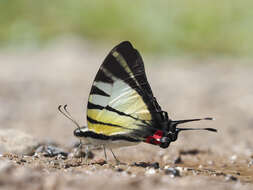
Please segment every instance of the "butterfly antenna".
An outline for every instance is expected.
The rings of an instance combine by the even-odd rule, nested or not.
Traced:
[[[177,125],[180,124],[190,122],[196,121],[207,120],[215,120],[215,119],[211,117],[207,117],[205,118],[192,119],[182,120],[178,120],[172,121],[174,125],[175,124]]]
[[[179,124],[183,124],[184,123],[196,121],[207,120],[215,120],[215,119],[210,117],[206,117],[206,118],[193,119],[181,120],[176,120],[171,122],[175,125],[173,126],[175,126]],[[217,132],[217,129],[213,128],[176,128],[176,130],[177,132],[189,130],[205,130],[213,132]]]
[[[66,103],[63,107],[63,105],[59,105],[58,108],[59,112],[63,114],[63,115],[74,123],[77,127],[78,128],[80,129],[81,128],[79,124],[78,124],[76,120],[73,119],[72,115],[68,112],[67,108],[67,104]]]
[[[213,128],[176,128],[176,131],[180,132],[179,131],[193,130],[205,130],[213,132],[217,132],[217,129]]]

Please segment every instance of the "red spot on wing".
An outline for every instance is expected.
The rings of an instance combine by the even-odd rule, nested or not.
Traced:
[[[147,137],[145,142],[150,144],[159,145],[161,144],[160,140],[163,136],[163,131],[159,130],[158,130],[151,136],[149,136]]]

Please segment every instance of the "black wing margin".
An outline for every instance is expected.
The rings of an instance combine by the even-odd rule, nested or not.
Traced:
[[[111,50],[111,51],[104,61],[102,67],[110,71],[113,75],[127,83],[132,88],[136,90],[139,95],[143,98],[143,100],[147,106],[152,116],[152,120],[157,120],[157,115],[158,117],[160,116],[155,113],[159,112],[161,112],[161,108],[154,97],[150,86],[147,80],[147,78],[145,72],[144,64],[141,56],[139,52],[135,49],[133,47],[130,42],[126,41],[124,41]],[[120,58],[122,58],[126,63],[130,69],[133,76],[129,75],[129,74],[119,62],[113,55],[115,52],[119,54]],[[100,77],[109,81],[110,82],[109,78],[105,76],[102,77],[101,75],[97,75],[97,81],[99,77],[101,81],[102,80]]]

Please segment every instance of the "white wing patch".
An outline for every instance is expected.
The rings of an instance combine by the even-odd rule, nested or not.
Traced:
[[[89,102],[93,103],[94,104],[100,105],[104,107],[107,106],[110,99],[110,96],[104,96],[97,94],[91,94],[89,97]],[[112,84],[101,82],[100,81],[98,82],[94,81],[93,86],[95,86],[106,93],[106,94],[110,95],[112,92]]]

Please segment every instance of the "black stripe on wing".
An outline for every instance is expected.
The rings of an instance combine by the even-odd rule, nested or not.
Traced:
[[[87,121],[93,124],[105,125],[111,127],[121,128],[124,129],[129,130],[129,133],[127,134],[122,135],[122,136],[126,136],[133,137],[143,140],[142,138],[143,138],[152,134],[157,130],[155,129],[151,126],[150,125],[150,130],[143,130],[145,127],[145,129],[148,127],[144,124],[145,125],[140,125],[138,126],[142,128],[140,129],[129,128],[122,126],[118,125],[109,123],[105,123],[100,121],[95,120],[87,116]],[[98,134],[100,133],[95,133]]]
[[[119,115],[129,117],[136,120],[140,121],[144,124],[149,125],[145,120],[142,120],[133,116],[129,114],[127,114],[111,107],[112,106],[108,106],[104,107],[100,105],[94,104],[90,102],[88,102],[88,109],[97,109],[102,110],[104,109],[118,114]]]
[[[91,89],[90,95],[91,94],[95,94],[109,97],[111,96],[99,88],[93,85]]]
[[[138,86],[132,77],[130,77],[128,73],[126,71],[120,64],[112,54],[111,52],[106,58],[104,61],[104,64],[101,66],[104,68],[112,74],[113,76],[122,80],[125,82],[134,89],[138,89]]]
[[[114,124],[108,123],[106,123],[99,121],[93,119],[88,116],[87,117],[87,121],[93,124],[107,125],[107,126],[119,128],[130,130],[135,130],[133,129],[132,129],[122,126]]]
[[[87,108],[90,109],[97,109],[102,110],[106,107],[96,104],[94,104],[90,102],[88,102],[88,104]]]
[[[113,140],[111,141],[123,140],[133,142],[141,142],[141,140],[129,137],[125,135],[115,135],[107,136],[109,135],[99,134],[91,131],[87,131],[81,134],[83,135],[81,137],[87,138],[88,137],[97,139],[102,140]]]

